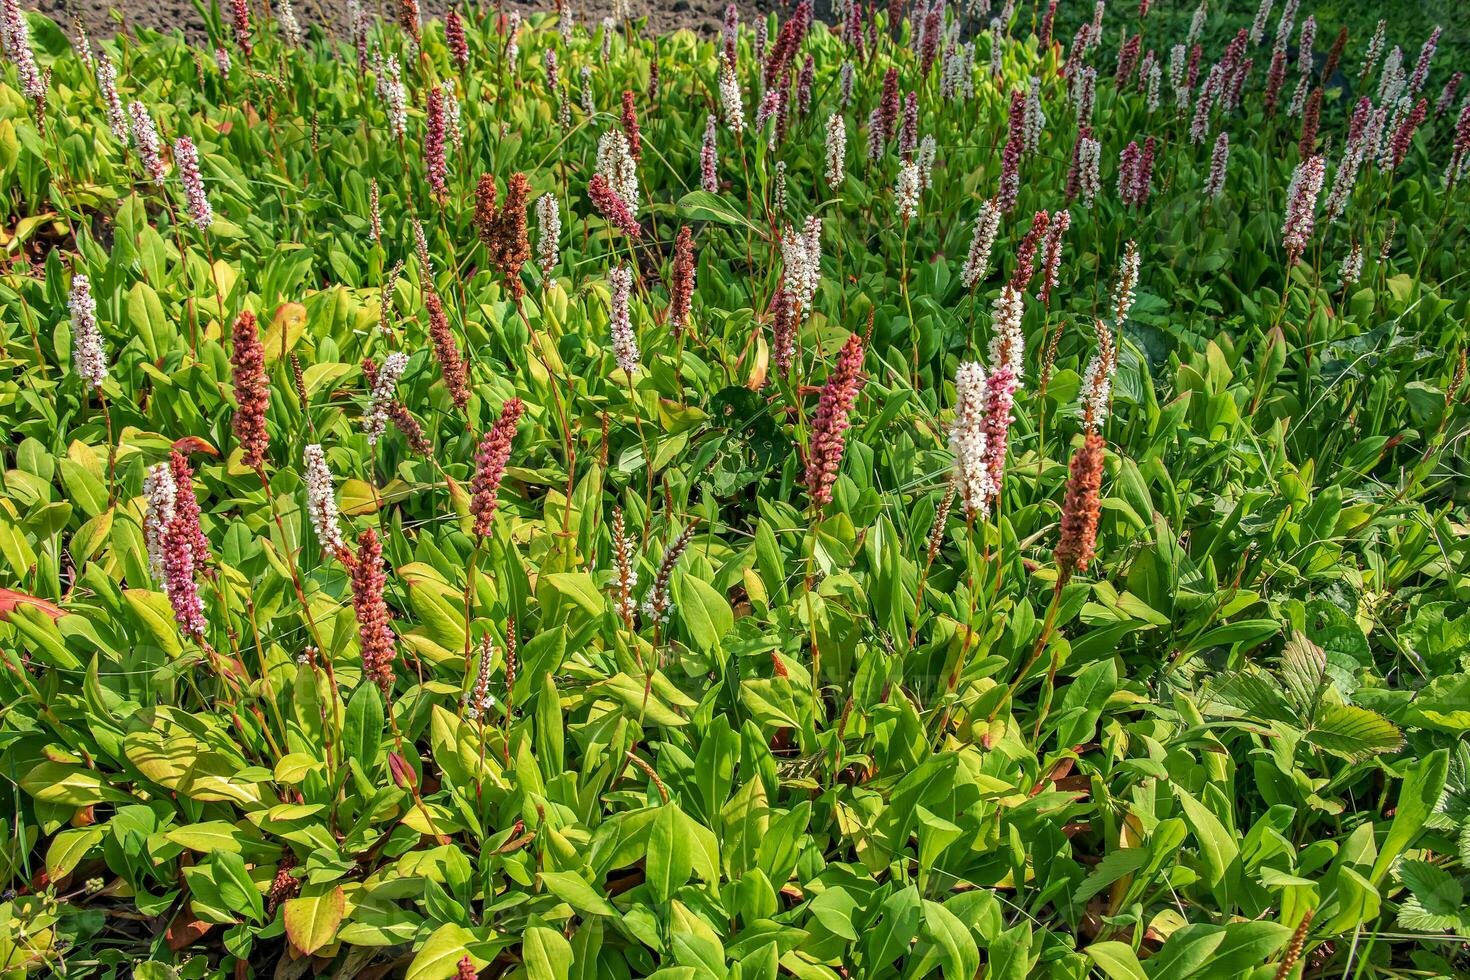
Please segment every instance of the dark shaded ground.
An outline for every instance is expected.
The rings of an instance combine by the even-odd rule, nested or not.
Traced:
[[[206,38],[205,19],[192,0],[34,0],[34,8],[68,26],[74,13],[79,16],[90,33],[104,37],[117,31],[119,13],[129,24],[164,31],[181,29],[192,42]],[[719,33],[728,0],[630,0],[629,5],[635,17],[647,17],[647,32],[665,34],[685,27],[705,35]],[[298,19],[307,31],[313,23],[334,34],[341,34],[340,27],[346,20],[347,0],[293,0]],[[593,29],[611,10],[611,0],[589,3],[572,1],[578,23]],[[779,0],[737,0],[743,24],[773,9],[787,10],[790,5]],[[446,8],[445,0],[420,0],[423,18],[442,18]],[[391,20],[397,5],[379,0],[365,0],[363,6]],[[506,9],[520,9],[524,14],[554,9],[553,2],[541,4],[505,3]],[[252,9],[263,13],[264,0],[251,0]]]

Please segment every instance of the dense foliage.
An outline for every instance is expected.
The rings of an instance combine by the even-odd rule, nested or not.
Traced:
[[[833,25],[812,22],[810,4],[715,37],[640,37],[639,23],[457,8],[445,22],[351,13],[333,37],[283,0],[211,13],[208,49],[144,30],[91,41],[4,1],[0,125],[4,467],[0,509],[1,972],[85,977],[349,976],[1129,978],[1464,975],[1470,926],[1470,553],[1466,541],[1466,221],[1470,214],[1470,111],[1438,40],[1310,20],[1308,10],[1107,10],[838,4]]]

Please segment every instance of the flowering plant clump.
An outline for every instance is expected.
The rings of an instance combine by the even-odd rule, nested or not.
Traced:
[[[1462,261],[1470,218],[1470,45],[1437,5],[1256,4],[853,2],[728,6],[710,34],[658,31],[671,5],[519,6],[222,1],[159,33],[149,5],[68,24],[0,0],[0,327],[5,454],[0,481],[0,956],[10,977],[448,977],[1299,978],[1469,975],[1470,702],[1470,281]]]

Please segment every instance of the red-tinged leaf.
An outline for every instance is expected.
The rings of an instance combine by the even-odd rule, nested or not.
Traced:
[[[0,588],[0,621],[7,621],[11,613],[20,605],[26,605],[35,607],[56,621],[66,614],[64,610],[50,601],[9,589]]]
[[[194,453],[203,453],[217,457],[219,454],[218,450],[205,440],[196,436],[188,436],[176,440],[173,444],[173,449],[187,456]]]
[[[178,952],[196,943],[212,928],[213,924],[194,919],[185,911],[181,911],[171,923],[166,934],[167,943],[172,951]]]

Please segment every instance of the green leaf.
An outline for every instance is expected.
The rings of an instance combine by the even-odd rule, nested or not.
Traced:
[[[677,805],[668,804],[660,808],[650,829],[646,865],[646,878],[652,894],[661,902],[669,901],[676,890],[687,881],[693,869],[692,842],[688,834],[682,832]]]
[[[1313,727],[1306,735],[1306,740],[1332,754],[1351,761],[1361,761],[1374,755],[1395,751],[1403,746],[1404,738],[1399,729],[1389,720],[1376,712],[1355,706],[1339,704],[1323,704],[1317,712]]]
[[[875,922],[869,925],[863,944],[863,968],[868,975],[875,975],[909,949],[909,941],[917,932],[921,914],[921,900],[916,886],[910,885],[892,893],[882,904]]]
[[[1438,749],[1410,763],[1400,790],[1395,813],[1369,877],[1374,886],[1379,884],[1395,860],[1417,837],[1441,797],[1448,773],[1449,754],[1447,749]]]
[[[618,910],[578,873],[570,872],[542,871],[540,877],[547,890],[582,914],[614,916],[619,915]]]
[[[1085,953],[1110,980],[1149,980],[1144,970],[1132,948],[1125,943],[1114,941],[1099,942],[1086,947]]]
[[[404,980],[445,980],[456,975],[458,963],[466,956],[470,957],[476,970],[483,969],[489,961],[475,956],[469,947],[477,941],[477,937],[468,929],[458,924],[448,923],[437,928],[418,951],[408,969]]]
[[[569,975],[572,963],[572,947],[560,932],[541,925],[534,925],[526,930],[523,938],[522,955],[527,975],[532,980],[564,980]],[[422,980],[430,980],[426,975]]]
[[[331,943],[335,937],[345,910],[345,893],[340,885],[308,885],[303,887],[301,896],[287,901],[284,906],[285,931],[293,946],[304,954],[313,953]]]
[[[356,760],[363,773],[372,774],[375,770],[377,753],[382,737],[385,715],[382,701],[377,684],[365,678],[359,684],[348,703],[343,722],[342,741],[345,757]]]
[[[697,647],[706,652],[717,649],[721,639],[731,628],[734,622],[733,613],[726,598],[706,582],[690,574],[685,574],[675,581],[676,603],[678,613]]]
[[[20,787],[40,802],[77,807],[88,806],[106,802],[135,802],[131,796],[114,788],[93,770],[57,762],[47,761],[36,765],[19,780]]]
[[[1230,908],[1232,885],[1239,872],[1239,849],[1235,839],[1215,814],[1177,783],[1172,788],[1184,811],[1184,818],[1199,844],[1205,867],[1205,881],[1221,908]]]
[[[57,834],[47,851],[46,858],[46,870],[51,881],[57,881],[66,877],[82,861],[93,846],[100,842],[106,833],[106,828],[101,826],[92,826],[84,828],[64,830]]]
[[[263,896],[247,872],[242,858],[237,854],[221,852],[216,854],[210,862],[214,870],[214,879],[225,902],[235,911],[247,911],[252,919],[259,921],[264,918]]]
[[[970,980],[976,976],[980,963],[979,949],[968,927],[955,914],[936,902],[923,901],[924,935],[944,951],[941,959],[943,976],[949,980]]]

